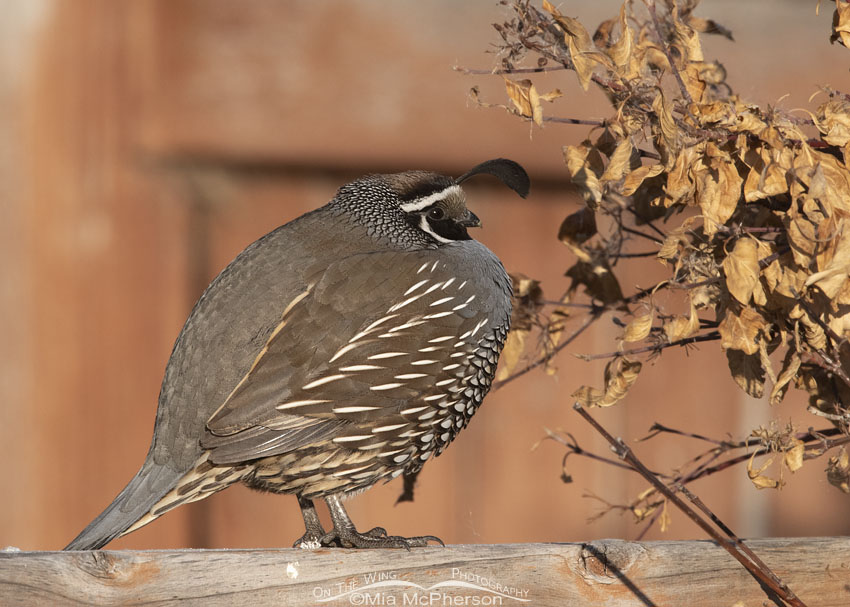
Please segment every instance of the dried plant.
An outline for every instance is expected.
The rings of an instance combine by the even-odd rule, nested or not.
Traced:
[[[783,470],[769,475],[770,454],[780,454],[778,465],[795,471],[809,458],[829,453],[827,479],[843,492],[850,492],[850,464],[843,446],[850,435],[850,161],[850,95],[825,87],[812,97],[821,103],[809,111],[793,113],[746,102],[727,85],[725,67],[704,57],[700,35],[720,35],[732,39],[732,33],[717,22],[693,15],[699,0],[626,0],[616,17],[603,22],[594,33],[544,0],[540,9],[527,0],[504,1],[514,11],[511,19],[495,26],[501,38],[495,75],[504,79],[508,103],[484,102],[476,88],[471,93],[481,105],[501,108],[538,127],[553,122],[591,126],[587,138],[578,145],[564,145],[564,162],[586,205],[564,219],[558,237],[574,253],[575,263],[566,271],[573,284],[561,298],[547,302],[535,280],[516,276],[517,314],[496,386],[544,364],[601,316],[613,312],[628,318],[612,351],[586,358],[610,358],[600,387],[582,386],[572,395],[584,406],[610,406],[622,401],[641,373],[641,361],[672,346],[717,341],[736,384],[750,395],[778,404],[792,387],[808,394],[808,410],[833,425],[820,433],[799,433],[792,427],[755,430],[739,447],[747,450],[748,474],[757,487],[781,487]],[[598,87],[611,103],[604,121],[548,116],[546,104],[563,94],[558,90],[541,93],[532,79],[537,72],[573,70],[581,88]],[[665,280],[625,295],[617,274],[625,257],[666,267]],[[850,4],[837,0],[831,41],[850,46]],[[659,511],[658,495],[646,495],[631,507],[639,519]],[[568,332],[566,318],[585,318],[578,328]],[[767,456],[767,463],[756,463],[754,455]]]

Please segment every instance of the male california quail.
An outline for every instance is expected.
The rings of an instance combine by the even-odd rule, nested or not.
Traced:
[[[339,500],[404,473],[415,474],[429,457],[439,455],[468,422],[488,390],[509,327],[511,284],[498,257],[468,235],[467,229],[481,223],[466,207],[460,184],[474,174],[493,174],[524,198],[530,183],[520,164],[499,158],[481,164],[456,180],[423,170],[364,177],[342,187],[330,203],[277,229],[247,247],[210,284],[193,309],[176,342],[162,384],[152,444],[142,467],[117,498],[65,548],[95,549],[146,524],[180,504],[198,500],[239,481],[260,490],[297,495],[307,530],[296,546],[405,547],[426,545],[432,536],[408,538],[389,536],[380,528],[358,533]],[[334,527],[327,534],[321,526],[312,499],[325,498]]]

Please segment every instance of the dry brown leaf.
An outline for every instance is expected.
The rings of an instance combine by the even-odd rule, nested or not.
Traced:
[[[671,519],[670,515],[668,511],[668,502],[669,501],[665,500],[661,514],[659,520],[660,531],[665,534],[669,529],[671,525]]]
[[[696,177],[696,200],[702,211],[705,221],[705,232],[708,237],[716,233],[718,227],[725,224],[734,213],[740,199],[743,180],[740,176],[733,161],[727,152],[722,151],[714,143],[707,143],[705,149],[705,153],[699,160],[693,170]]]
[[[701,62],[695,61],[687,64],[681,74],[685,86],[692,98],[698,103],[710,100],[712,96],[710,93],[719,88],[724,84],[726,77],[726,72],[722,65],[716,62]]]
[[[685,87],[692,99],[703,102],[706,98],[707,83],[705,79],[706,71],[703,67],[703,63],[693,62],[686,65],[681,74]]]
[[[586,141],[583,145],[575,146],[567,145],[563,147],[565,162],[571,175],[571,180],[578,188],[585,200],[594,205],[598,204],[602,198],[602,192],[598,177],[592,165],[593,157],[598,156],[598,152],[593,149]]]
[[[570,395],[573,398],[585,407],[591,407],[596,406],[599,401],[603,398],[604,392],[598,389],[584,385]]]
[[[734,41],[732,33],[729,29],[719,24],[715,20],[701,18],[689,15],[687,19],[687,23],[691,28],[697,32],[704,33],[715,34],[723,36],[730,40]]]
[[[795,304],[788,313],[789,320],[794,321],[799,321],[800,326],[804,340],[815,350],[824,350],[827,346],[827,337],[821,325],[814,320],[810,318],[808,313],[800,304]]]
[[[596,406],[603,407],[611,406],[617,403],[624,398],[628,391],[635,382],[642,368],[642,364],[638,361],[631,361],[623,357],[611,361],[606,365],[605,374],[606,389],[604,394],[600,400],[596,402]]]
[[[739,104],[735,109],[735,113],[732,117],[732,119],[728,125],[729,129],[733,132],[748,135],[752,134],[757,135],[763,132],[767,125],[765,121],[761,116],[760,108]]]
[[[826,470],[828,482],[845,493],[850,493],[850,458],[845,448],[841,446],[837,456],[830,457]]]
[[[755,239],[745,237],[737,240],[733,250],[722,262],[727,289],[732,296],[741,303],[745,305],[749,303],[754,291],[759,286],[759,273],[758,244]]]
[[[519,81],[513,81],[507,78],[504,78],[507,93],[511,101],[519,113],[524,116],[530,118],[539,126],[543,127],[543,111],[541,101],[551,101],[561,96],[560,90],[556,89],[544,95],[540,95],[531,80],[526,79]]]
[[[657,258],[664,264],[678,255],[681,247],[684,244],[682,234],[668,234],[658,251]]]
[[[843,313],[838,312],[828,320],[828,327],[837,335],[846,338],[850,333],[850,310]],[[833,301],[841,306],[838,310],[847,310],[847,303],[848,295],[844,294],[844,298],[840,293]],[[845,291],[850,292],[850,281]]]
[[[669,343],[673,343],[691,336],[699,330],[699,320],[695,306],[691,302],[689,316],[676,315],[665,323],[663,327]]]
[[[747,465],[747,470],[748,476],[755,487],[759,489],[772,488],[780,488],[783,483],[782,479],[774,479],[763,474],[773,463],[773,458],[768,458],[766,462],[757,470],[754,466],[754,461],[759,452],[754,452]]]
[[[740,350],[734,349],[728,349],[726,353],[728,365],[733,378],[737,385],[749,395],[755,398],[761,398],[764,393],[765,374],[760,355],[747,354]]]
[[[796,377],[798,371],[801,365],[801,360],[797,352],[789,349],[783,362],[783,366],[777,379],[773,386],[769,398],[770,405],[775,405],[782,401],[792,380]]]
[[[773,196],[777,196],[788,191],[788,171],[791,166],[792,155],[789,150],[775,152],[762,146],[752,158],[752,163],[744,184],[744,194],[746,202],[752,202]]]
[[[507,93],[511,101],[520,114],[526,117],[531,118],[542,127],[542,109],[540,108],[539,95],[531,80],[526,79],[519,81],[514,81],[507,78],[504,78]]]
[[[748,354],[758,354],[759,348],[756,339],[765,331],[767,324],[763,317],[754,309],[745,307],[738,311],[730,307],[719,325],[718,330],[721,336],[721,347],[725,350],[733,349],[742,351]]]
[[[795,299],[802,290],[804,283],[808,275],[804,270],[787,267],[783,267],[779,282],[774,286],[775,293],[789,299]]]
[[[829,40],[833,43],[837,41],[845,47],[850,47],[850,3],[840,0],[836,0],[836,8],[833,15],[833,19],[832,34]]]
[[[778,164],[771,163],[758,170],[754,166],[749,172],[744,187],[745,201],[752,202],[773,196],[777,196],[788,191],[788,187],[786,177],[787,172]]]
[[[658,88],[658,93],[653,101],[652,108],[657,118],[658,130],[659,132],[656,137],[657,147],[666,155],[668,168],[681,146],[679,142],[680,137],[680,133],[672,114],[672,104],[668,102],[662,90]]]
[[[823,135],[823,140],[832,145],[842,147],[846,145],[850,140],[850,102],[843,99],[832,99],[819,107],[815,119],[815,124]]]
[[[627,22],[626,7],[625,1],[621,6],[619,14],[619,22],[621,34],[619,40],[608,49],[608,53],[616,66],[621,67],[628,65],[632,57],[632,51],[633,33]],[[628,73],[626,78],[630,78],[632,74]]]
[[[704,61],[704,57],[698,33],[689,25],[678,18],[677,9],[673,8],[673,21],[675,29],[675,45],[680,49],[683,65],[693,62],[700,62]]]
[[[800,440],[794,440],[793,446],[786,450],[784,454],[784,462],[791,472],[795,472],[802,467],[804,461],[803,456],[805,452],[805,444]]]
[[[818,153],[818,161],[810,175],[805,175],[808,179],[809,195],[823,205],[828,215],[833,216],[835,210],[841,210],[850,214],[850,203],[846,199],[850,189],[850,176],[845,168],[836,158]]]
[[[623,357],[618,357],[608,362],[605,369],[605,387],[604,391],[584,385],[570,395],[583,405],[590,407],[606,407],[611,406],[623,399],[630,388],[636,380],[642,367],[641,363],[637,361],[631,361]]]
[[[512,282],[513,294],[515,300],[518,305],[528,307],[534,307],[540,304],[543,294],[539,281],[529,277],[521,273],[511,273],[510,276]],[[516,322],[511,325],[516,327]]]
[[[805,282],[805,287],[816,285],[829,298],[834,298],[845,285],[850,275],[850,221],[842,218],[831,240],[823,253],[817,256],[819,271],[808,277]]]
[[[597,50],[589,34],[583,25],[576,19],[563,15],[548,1],[544,0],[542,5],[544,10],[550,13],[563,31],[565,40],[569,49],[571,59],[580,84],[585,91],[588,89],[593,70],[597,64],[602,64],[613,69],[613,65],[608,57]]]
[[[575,72],[582,88],[587,92],[594,68],[596,62],[588,55],[586,50],[582,50],[577,43],[575,37],[567,34],[565,36],[573,63]]]
[[[499,360],[498,372],[496,377],[496,381],[502,381],[507,378],[510,377],[520,360],[524,351],[526,339],[529,333],[529,330],[513,329],[509,333]]]
[[[574,291],[578,284],[584,285],[588,295],[606,305],[622,304],[623,296],[619,283],[604,257],[597,256],[589,262],[579,261],[568,270],[566,274],[573,281],[570,287],[570,291]]]
[[[768,351],[768,347],[765,340],[758,340],[759,352],[761,363],[771,382],[773,384],[777,383],[777,378],[773,370]]]
[[[734,122],[733,117],[735,113],[732,105],[724,101],[712,101],[710,102],[695,102],[690,105],[690,110],[692,115],[697,118],[702,126],[715,126],[719,124],[726,125]]]
[[[631,141],[629,139],[625,139],[618,144],[610,158],[609,164],[601,177],[601,181],[619,181],[630,169],[630,164],[633,148]]]
[[[668,162],[667,181],[665,188],[666,197],[665,202],[665,206],[670,206],[676,203],[683,202],[688,202],[695,190],[695,184],[694,180],[693,169],[696,159],[698,147],[689,147],[682,150],[673,160],[672,168],[669,168]]]
[[[652,165],[642,166],[632,171],[626,175],[622,186],[621,193],[626,196],[632,195],[642,184],[645,180],[657,176],[663,172],[664,166],[660,164]]]
[[[689,240],[685,235],[693,226],[697,219],[696,217],[689,217],[678,227],[670,231],[666,237],[659,250],[657,257],[663,263],[674,258],[679,254],[680,248],[689,244]]]
[[[803,269],[811,266],[813,258],[818,250],[817,243],[818,237],[816,231],[818,225],[824,223],[826,219],[819,211],[815,202],[805,194],[801,199],[802,204],[792,205],[788,215],[785,219],[787,234],[795,264]]]
[[[596,216],[592,210],[586,207],[584,207],[579,210],[567,216],[562,223],[559,229],[558,236],[559,240],[569,247],[571,251],[575,254],[580,261],[591,262],[591,257],[589,253],[582,249],[582,245],[597,233]]]
[[[637,342],[643,340],[649,335],[654,317],[651,311],[649,313],[636,317],[628,323],[624,331],[623,341],[627,342]]]

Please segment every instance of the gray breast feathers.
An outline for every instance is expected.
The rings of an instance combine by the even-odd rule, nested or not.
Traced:
[[[225,465],[283,453],[326,440],[359,448],[386,432],[401,434],[437,415],[429,410],[450,409],[465,416],[470,398],[463,394],[491,377],[510,316],[510,287],[500,263],[482,245],[472,242],[436,250],[358,254],[331,265],[285,306],[280,321],[251,368],[208,422],[202,446],[211,451],[211,461]]]

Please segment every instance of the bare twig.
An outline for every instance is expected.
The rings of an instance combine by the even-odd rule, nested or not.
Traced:
[[[663,244],[663,240],[635,229],[629,227],[624,225],[620,225],[621,229],[626,232],[639,236],[652,241],[659,245]]]
[[[644,3],[647,5],[659,43],[667,59],[673,74],[681,90],[682,95],[689,105],[693,100],[688,91],[676,65],[673,57],[668,45],[664,39],[657,13],[655,0],[644,0]]]
[[[602,313],[602,309],[598,309],[586,317],[580,326],[562,342],[552,349],[546,352],[537,359],[523,368],[504,379],[493,383],[492,389],[499,389],[508,383],[538,367],[548,362],[559,352],[565,348],[584,332],[588,327],[600,317]]]
[[[580,403],[575,403],[574,408],[588,423],[608,441],[615,453],[629,464],[637,471],[668,500],[678,508],[714,540],[725,549],[750,572],[774,600],[780,600],[794,607],[805,607],[804,603],[759,560],[754,560],[740,548],[743,542],[724,525],[720,526],[729,537],[722,537],[709,523],[690,507],[673,491],[663,483],[636,457],[631,449],[620,439],[616,439],[601,426],[584,408]],[[717,518],[712,514],[712,521]]]
[[[465,75],[502,75],[519,74],[540,73],[554,71],[564,71],[572,68],[562,65],[548,66],[529,68],[514,68],[506,69],[506,68],[486,70],[482,69],[472,69],[454,65],[453,70],[461,73]]]
[[[601,127],[605,125],[605,120],[581,119],[566,118],[547,116],[543,116],[542,120],[545,122],[561,123],[583,125],[597,126]]]
[[[662,343],[629,349],[590,355],[584,354],[576,356],[586,361],[624,356],[628,356],[650,352],[658,353],[664,349],[676,346],[686,346],[695,343],[707,341],[712,341],[720,339],[720,334],[716,331],[712,331],[702,335],[693,336],[667,343]]]
[[[677,484],[676,489],[685,495],[694,505],[723,531],[751,560],[754,564],[771,577],[774,583],[787,594],[789,599],[796,599],[799,604],[799,600],[796,596],[779,577],[775,575],[771,569],[727,526],[703,503],[701,499],[681,484]],[[789,603],[794,604],[793,600],[788,600]]]

